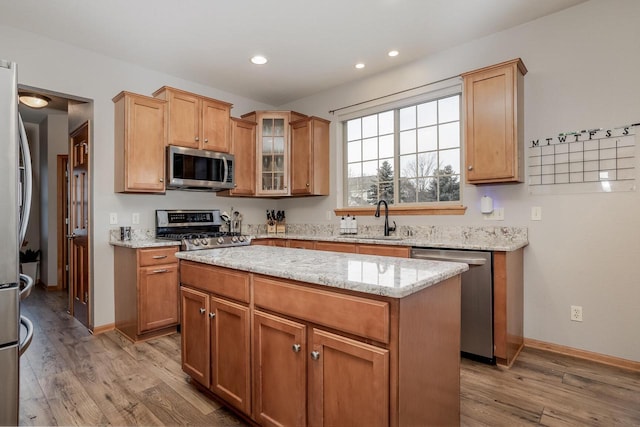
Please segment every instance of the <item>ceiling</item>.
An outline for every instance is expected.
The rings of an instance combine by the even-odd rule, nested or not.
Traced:
[[[0,24],[18,28],[172,75],[276,106],[420,59],[435,52],[513,27],[578,4],[584,0],[319,0],[120,0],[98,1],[74,0],[0,0]],[[249,62],[250,56],[263,54],[270,61],[265,65],[257,66]],[[387,57],[387,51],[396,49],[401,53],[395,58]],[[358,70],[353,67],[358,62],[366,63],[366,68]]]

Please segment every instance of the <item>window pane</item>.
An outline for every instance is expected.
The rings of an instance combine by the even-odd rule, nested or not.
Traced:
[[[362,163],[362,171],[363,169],[362,176],[365,177],[374,177],[377,175],[378,163],[376,159],[375,161],[371,161],[365,162]]]
[[[274,119],[274,134],[277,136],[284,136],[284,119]]]
[[[400,193],[399,195],[400,203],[415,203],[417,200],[417,196],[416,179],[404,179],[400,181]]]
[[[370,160],[377,159],[378,155],[377,138],[370,138],[362,141],[363,146],[363,160]]]
[[[386,135],[379,138],[379,156],[384,158],[389,157],[394,157],[394,139],[393,134],[389,135]]]
[[[460,134],[459,123],[458,121],[438,126],[439,130],[439,148],[442,149],[458,147],[460,146]]]
[[[400,133],[400,154],[416,153],[416,130],[409,130]]]
[[[417,171],[416,167],[417,161],[417,157],[415,154],[400,156],[400,178],[408,178],[417,177],[416,173]]]
[[[437,202],[437,180],[434,178],[424,178],[418,180],[418,192],[417,196],[418,202]]]
[[[418,129],[418,152],[429,151],[435,151],[438,147],[438,141],[437,126],[431,126],[424,128]]]
[[[418,155],[418,167],[416,176],[421,177],[433,176],[437,167],[437,152],[429,152]]]
[[[361,146],[361,142],[360,140],[356,140],[348,143],[347,162],[349,163],[362,160]]]
[[[421,104],[417,106],[418,126],[419,127],[434,125],[437,123],[437,104],[436,100],[428,103]]]
[[[347,122],[347,141],[352,141],[356,139],[360,139],[361,137],[361,119],[354,119]]]
[[[458,121],[460,118],[460,99],[459,95],[454,96],[438,100],[439,116],[439,121],[440,123],[452,121]]]
[[[444,150],[440,151],[440,165],[439,169],[446,171],[449,173],[460,174],[460,149],[451,149],[449,150]],[[447,167],[451,168],[447,171]]]
[[[349,178],[354,177],[361,177],[362,175],[362,165],[363,164],[359,163],[348,164],[348,176]]]
[[[274,152],[277,153],[283,153],[284,151],[284,138],[282,137],[274,137]]]
[[[363,134],[362,138],[366,138],[379,135],[378,134],[377,119],[377,115],[373,115],[371,116],[363,117],[362,122]]]
[[[379,123],[379,134],[381,135],[388,134],[392,134],[394,131],[394,116],[393,111],[388,111],[378,115]]]
[[[416,127],[416,106],[408,107],[400,110],[400,130],[412,129]]]

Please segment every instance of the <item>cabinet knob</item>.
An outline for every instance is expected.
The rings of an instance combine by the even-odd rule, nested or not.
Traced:
[[[160,177],[159,182],[164,182],[164,180],[165,179],[161,178]]]
[[[311,358],[314,360],[319,360],[320,356],[320,353],[317,351],[312,351],[311,354]]]
[[[306,183],[306,187],[310,187],[310,183]]]
[[[301,345],[299,344],[293,344],[292,348],[295,353],[297,353],[301,351]]]
[[[205,308],[200,308],[200,314],[204,314],[206,312]]]
[[[473,170],[473,166],[471,165],[469,165],[468,168],[469,171]]]
[[[215,313],[214,312],[210,312],[209,315],[209,316],[212,320],[215,316]]]
[[[207,143],[208,143],[208,138],[205,138],[204,142]]]
[[[195,139],[195,141],[199,141],[199,137],[196,136]]]

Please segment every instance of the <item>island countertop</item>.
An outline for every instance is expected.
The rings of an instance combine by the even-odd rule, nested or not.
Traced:
[[[468,264],[369,255],[353,254],[276,247],[256,246],[239,247],[183,252],[177,252],[176,258],[276,277],[354,291],[396,298],[402,298],[468,270]]]

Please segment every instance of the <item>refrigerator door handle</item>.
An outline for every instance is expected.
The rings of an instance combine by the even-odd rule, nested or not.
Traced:
[[[34,281],[31,277],[25,274],[19,274],[21,283],[25,283],[25,287],[20,291],[20,300],[23,300],[29,296],[33,287]]]
[[[19,348],[19,355],[21,356],[29,347],[32,341],[33,337],[34,329],[33,324],[27,317],[20,315],[20,323],[25,326],[27,330],[27,334],[24,340],[20,343]]]
[[[20,115],[18,115],[19,119],[20,147],[22,154],[25,173],[24,174],[24,197],[22,203],[20,219],[19,242],[21,247],[25,237],[31,208],[32,188],[32,169],[30,152],[26,133],[22,119]]]

